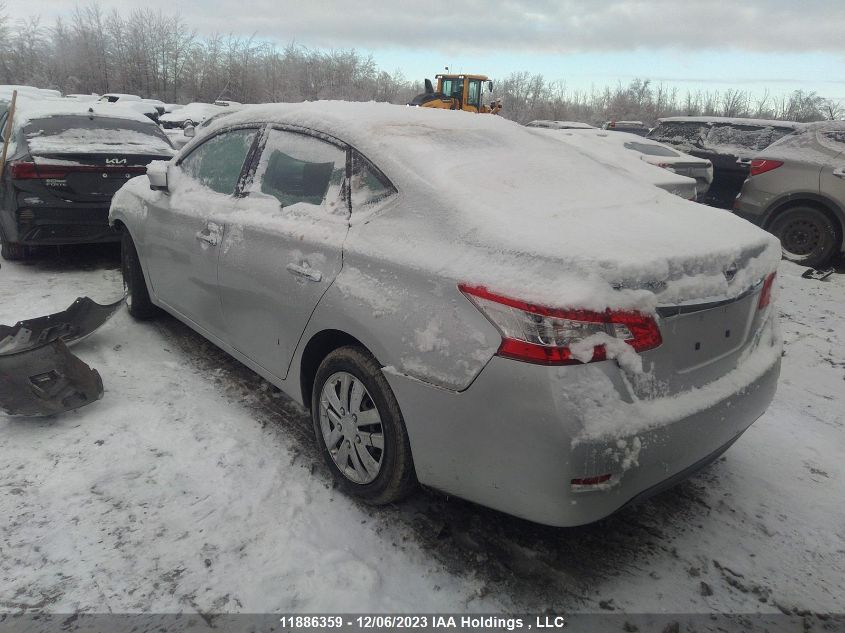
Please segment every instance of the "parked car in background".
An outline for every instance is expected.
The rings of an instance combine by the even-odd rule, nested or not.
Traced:
[[[611,131],[624,132],[638,135],[639,136],[646,136],[650,130],[642,121],[609,121],[602,125],[602,129]]]
[[[535,120],[526,124],[526,127],[535,127],[551,129],[597,129],[593,126],[582,122],[551,120]]]
[[[663,168],[643,159],[644,155],[640,152],[626,148],[625,144],[633,141],[643,141],[642,137],[623,133],[612,133],[599,129],[564,129],[532,128],[536,133],[549,136],[597,161],[604,167],[616,170],[642,182],[645,182],[688,200],[696,200],[699,195],[699,184],[694,176],[676,173],[672,170]],[[702,185],[706,192],[707,182]],[[706,167],[702,165],[704,172]]]
[[[374,504],[392,503],[423,485],[537,522],[560,526],[592,522],[677,482],[716,459],[763,413],[774,395],[781,359],[770,292],[781,253],[774,237],[731,214],[682,201],[633,180],[548,136],[564,132],[528,128],[500,118],[375,103],[320,102],[250,106],[214,120],[170,162],[156,162],[116,194],[109,217],[123,234],[123,269],[130,315],[146,319],[165,309],[310,409],[318,447],[341,489]]]
[[[16,90],[21,97],[25,96],[31,98],[61,98],[62,94],[59,90],[51,89],[39,88],[32,86],[24,85],[9,84],[5,85],[0,85],[0,99],[10,100],[13,92]]]
[[[165,114],[170,113],[176,110],[180,109],[184,107],[184,105],[180,104],[170,103],[166,103],[165,106]]]
[[[668,146],[640,136],[623,132],[618,132],[610,134],[605,131],[600,131],[587,132],[573,131],[574,135],[582,134],[587,138],[591,138],[597,143],[602,143],[632,152],[641,160],[652,165],[665,169],[679,175],[694,179],[697,184],[698,196],[706,194],[713,180],[713,165],[709,160],[690,155]]]
[[[108,104],[110,106],[128,109],[144,116],[156,123],[159,123],[160,119],[159,110],[154,104],[143,101],[119,101],[114,103]]]
[[[73,93],[75,94],[68,94],[63,97],[66,99],[84,103],[91,103],[99,101],[100,95],[91,93],[93,94]]]
[[[40,100],[20,99],[13,118],[7,158],[0,184],[0,241],[3,259],[11,260],[23,258],[31,246],[102,242],[119,240],[119,236],[108,226],[107,215],[112,195],[130,178],[143,172],[150,161],[170,158],[173,154],[172,146],[156,124],[129,109],[110,104],[79,104],[60,99]],[[5,132],[8,111],[0,117],[0,136]]]
[[[119,93],[106,93],[101,96],[99,100],[102,102],[114,103],[119,102],[140,101],[142,100],[139,95]]]
[[[166,104],[160,100],[154,99],[145,98],[141,100],[144,103],[152,105],[156,110],[159,116],[166,113]]]
[[[768,147],[751,159],[749,175],[734,203],[734,209],[737,214],[772,232],[780,240],[784,258],[813,268],[828,264],[834,256],[844,250],[845,222],[845,121],[830,121],[809,124]]]
[[[56,99],[62,96],[60,91],[49,89],[45,89],[24,85],[0,85],[0,116],[4,113],[9,106],[14,93],[17,92],[20,99],[26,98],[31,99]]]
[[[229,111],[228,108],[236,109],[239,106],[225,106],[199,102],[192,102],[160,117],[160,122],[165,128],[169,128],[195,126],[201,123],[206,119],[224,111]]]
[[[751,158],[776,141],[800,128],[802,124],[788,121],[716,117],[669,117],[659,119],[658,124],[647,137],[653,140],[672,146],[688,154],[709,160],[713,164],[714,176],[708,198],[709,203],[729,210],[747,175]]]

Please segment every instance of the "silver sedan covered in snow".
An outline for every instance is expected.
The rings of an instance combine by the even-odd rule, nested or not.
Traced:
[[[247,107],[204,128],[172,161],[150,165],[147,175],[130,181],[114,198],[110,219],[123,233],[123,266],[130,312],[141,319],[166,309],[310,409],[320,450],[343,489],[373,503],[388,503],[408,494],[417,482],[533,521],[562,526],[591,522],[685,477],[726,450],[768,406],[776,387],[781,354],[771,297],[780,250],[775,238],[726,212],[702,207],[641,183],[551,139],[498,117],[380,104],[321,102]]]

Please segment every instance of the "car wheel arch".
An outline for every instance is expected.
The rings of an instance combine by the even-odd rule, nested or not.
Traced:
[[[111,225],[120,233],[127,233],[135,245],[136,251],[138,247],[138,243],[134,235],[127,222],[122,217],[113,217],[110,221]],[[141,259],[138,253],[139,265],[149,292],[151,300],[155,305],[158,305],[155,289],[149,276],[148,270]]]
[[[791,209],[802,206],[808,206],[819,210],[831,219],[837,231],[837,239],[842,242],[845,235],[845,213],[839,205],[823,196],[817,194],[799,195],[792,195],[771,205],[762,228],[770,230],[776,219]],[[845,245],[840,244],[840,251]]]
[[[319,367],[322,362],[331,352],[342,347],[349,346],[361,347],[381,364],[371,350],[357,338],[348,333],[338,329],[324,329],[312,335],[304,347],[299,362],[299,380],[302,402],[306,409],[310,409],[314,381]]]

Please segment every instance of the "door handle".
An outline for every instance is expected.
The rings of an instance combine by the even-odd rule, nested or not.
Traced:
[[[837,177],[843,179],[845,179],[845,168],[837,168],[833,170],[832,174]]]
[[[286,270],[292,274],[315,282],[320,282],[322,278],[321,272],[310,268],[292,263],[291,263],[286,266]]]

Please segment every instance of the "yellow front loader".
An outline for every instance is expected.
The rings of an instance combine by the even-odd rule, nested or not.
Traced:
[[[416,96],[409,104],[415,106],[444,109],[461,110],[472,112],[498,114],[502,107],[501,99],[492,99],[492,81],[483,75],[445,74],[436,74],[437,86],[436,92],[430,79],[425,79],[425,93]],[[488,101],[485,103],[485,89]]]

